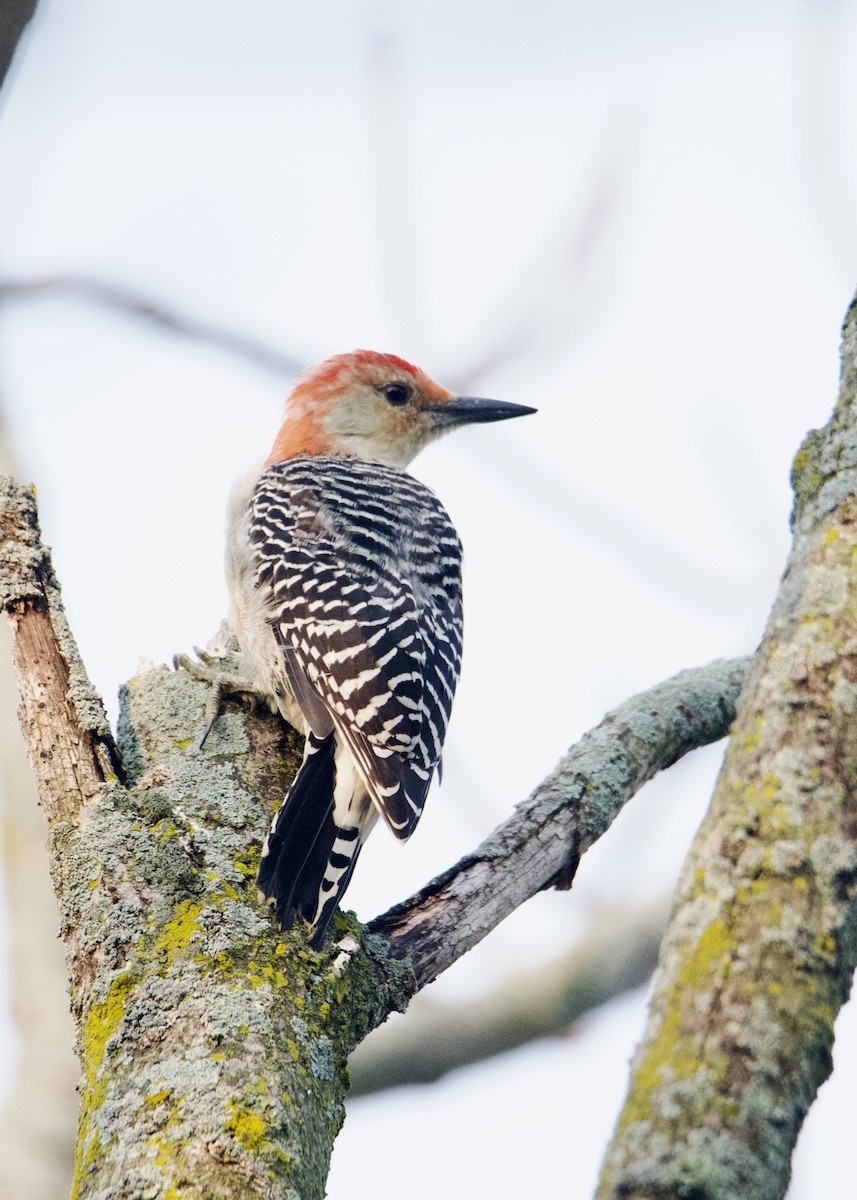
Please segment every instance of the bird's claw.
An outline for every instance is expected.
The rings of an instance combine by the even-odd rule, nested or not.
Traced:
[[[227,697],[236,699],[245,706],[250,713],[255,713],[264,699],[253,687],[247,678],[237,673],[225,670],[223,666],[225,659],[195,647],[196,660],[183,653],[176,654],[173,659],[174,670],[183,669],[196,679],[209,685],[211,690],[205,704],[205,726],[198,748],[202,749],[221,711],[223,702]]]

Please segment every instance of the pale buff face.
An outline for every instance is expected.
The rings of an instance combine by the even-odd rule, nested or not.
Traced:
[[[425,393],[414,380],[395,372],[385,372],[377,383],[354,383],[321,420],[326,434],[342,453],[404,467],[439,433],[424,405],[443,402],[443,397]],[[381,389],[391,385],[408,388],[410,395],[404,404],[392,405]],[[432,383],[432,388],[443,391]]]
[[[423,447],[440,433],[429,409],[456,401],[454,394],[430,379],[424,372],[391,355],[360,351],[327,360],[303,375],[287,401],[284,421],[267,464],[300,454],[330,454],[364,459],[401,467],[407,466]]]

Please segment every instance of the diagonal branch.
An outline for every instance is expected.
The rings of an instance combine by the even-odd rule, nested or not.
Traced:
[[[515,975],[490,994],[467,1003],[443,1004],[418,996],[403,1020],[384,1025],[358,1046],[349,1060],[350,1099],[396,1086],[433,1083],[451,1071],[499,1055],[538,1039],[563,1035],[583,1015],[619,995],[645,983],[654,968],[668,911],[668,899],[663,898],[642,908],[623,907],[598,914],[582,941],[543,967]]]
[[[200,342],[237,357],[256,367],[282,377],[291,377],[300,372],[307,363],[270,345],[225,326],[188,315],[160,301],[110,282],[93,277],[59,274],[35,279],[0,279],[0,304],[16,301],[63,298],[75,299],[118,311],[175,335]]]
[[[690,751],[720,739],[728,732],[751,659],[718,660],[702,668],[687,670],[624,703],[578,742],[525,802],[475,850],[408,900],[370,922],[370,929],[388,939],[394,956],[408,959],[418,991],[481,940],[520,904],[545,887],[569,887],[580,856],[605,832],[626,802],[649,780]]]
[[[185,1189],[192,1200],[241,1195],[294,1194],[320,1200],[345,1095],[347,1056],[366,1034],[538,888],[569,885],[578,859],[644,781],[691,749],[725,733],[747,668],[744,659],[685,673],[622,706],[574,748],[551,776],[482,847],[409,902],[376,923],[391,939],[374,937],[347,917],[338,917],[341,941],[309,954],[303,929],[281,933],[258,905],[253,882],[263,830],[293,775],[297,747],[274,716],[225,714],[203,749],[199,743],[206,687],[183,671],[154,670],[135,677],[124,691],[118,736],[128,783],[122,782],[117,751],[68,629],[47,552],[39,540],[33,492],[5,480],[0,486],[0,603],[12,618],[22,697],[23,724],[50,829],[50,850],[83,1072],[75,1194],[85,1197]]]

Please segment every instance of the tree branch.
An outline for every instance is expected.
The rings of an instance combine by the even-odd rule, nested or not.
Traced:
[[[537,1039],[564,1034],[582,1015],[624,992],[642,985],[654,970],[669,903],[664,899],[640,909],[623,908],[599,914],[580,943],[544,967],[510,977],[493,993],[462,1005],[439,1004],[418,995],[403,1020],[381,1026],[356,1048],[349,1061],[351,1084],[349,1099],[392,1087],[435,1082],[450,1071],[494,1057]]]
[[[840,397],[828,426],[809,435],[794,461],[794,544],[709,809],[683,868],[671,924],[665,936],[646,1031],[633,1063],[629,1094],[604,1164],[599,1200],[691,1195],[701,1200],[773,1200],[786,1194],[794,1145],[806,1111],[830,1070],[834,1020],[850,989],[857,959],[857,745],[854,735],[857,680],[857,299],[845,319]]]
[[[55,275],[31,280],[0,279],[0,304],[18,301],[64,298],[80,300],[123,313],[175,335],[200,342],[237,357],[260,369],[272,372],[279,377],[289,378],[299,373],[306,363],[265,343],[222,325],[201,320],[183,313],[162,302],[106,281],[83,276]]]
[[[0,578],[0,605],[9,617],[14,630],[13,661],[18,679],[20,699],[19,717],[26,736],[30,759],[48,822],[75,819],[80,805],[96,793],[106,778],[122,777],[122,768],[101,700],[88,680],[61,605],[59,589],[48,555],[39,538],[34,494],[0,476],[0,560],[5,566]]]
[[[733,719],[739,694],[749,672],[750,659],[718,660],[706,667],[688,670],[624,703],[577,743],[524,803],[475,850],[412,897],[371,922],[369,928],[387,938],[394,956],[407,959],[418,990],[462,956],[522,903],[544,887],[569,887],[580,856],[604,833],[626,802],[649,780],[690,751],[724,737]]]
[[[128,785],[120,783],[119,757],[65,624],[49,557],[40,541],[32,492],[5,480],[0,487],[0,601],[12,617],[22,702],[22,725],[49,825],[49,845],[83,1073],[74,1193],[77,1198],[181,1192],[188,1200],[293,1195],[309,1200],[322,1197],[332,1143],[342,1118],[348,1052],[398,999],[387,994],[404,971],[394,964],[379,976],[350,936],[321,956],[308,952],[302,931],[282,934],[256,899],[254,882],[262,836],[294,772],[300,751],[278,720],[223,715],[202,750],[198,748],[207,690],[184,672],[150,671],[131,681],[124,694],[119,737]]]
[[[554,774],[478,851],[380,922],[391,943],[338,916],[339,941],[318,954],[308,951],[302,930],[283,934],[257,900],[253,883],[263,834],[295,770],[299,748],[277,718],[226,712],[200,750],[207,688],[183,671],[152,670],[131,681],[123,693],[118,741],[115,746],[65,623],[49,558],[40,541],[32,492],[5,481],[0,488],[0,601],[12,617],[25,733],[50,827],[50,851],[83,1073],[75,1184],[78,1199],[178,1187],[195,1200],[296,1193],[304,1200],[322,1197],[332,1143],[342,1118],[347,1056],[366,1034],[534,891],[551,884],[568,886],[579,855],[606,829],[621,804],[647,779],[694,746],[723,735],[747,667],[744,661],[688,672],[623,706],[569,754]],[[494,899],[478,896],[480,884],[497,890]]]
[[[2,87],[20,40],[36,9],[36,0],[5,0],[0,9],[0,87]]]

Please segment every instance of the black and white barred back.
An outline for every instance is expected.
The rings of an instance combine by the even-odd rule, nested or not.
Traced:
[[[314,926],[313,943],[319,946],[377,811],[398,839],[409,837],[419,819],[434,772],[438,768],[459,671],[462,639],[461,544],[446,512],[432,492],[408,473],[390,466],[353,459],[300,456],[265,469],[252,496],[250,530],[255,578],[279,653],[274,658],[272,692],[291,691],[310,729],[304,762],[272,826],[259,875],[260,888],[277,904],[279,919],[287,927],[298,913]],[[356,767],[356,787],[344,780],[350,762]]]

